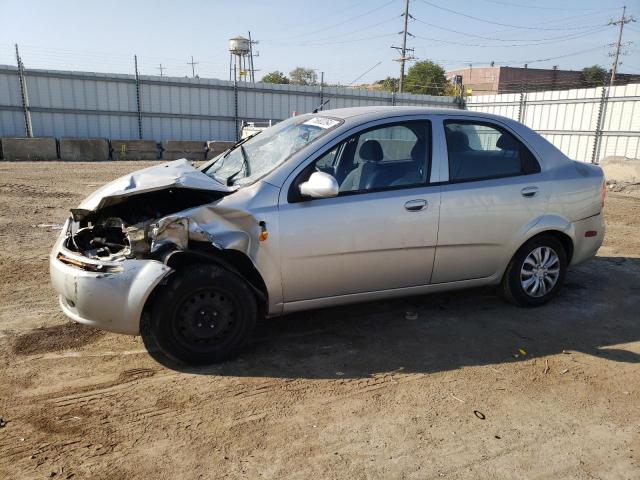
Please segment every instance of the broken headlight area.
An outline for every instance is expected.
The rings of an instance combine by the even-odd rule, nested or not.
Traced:
[[[69,236],[65,245],[69,250],[77,252],[91,258],[108,258],[122,252],[130,246],[129,240],[124,232],[122,220],[109,218],[105,223],[78,229],[76,233]]]
[[[186,248],[189,231],[196,233],[199,229],[189,224],[188,219],[177,216],[170,219],[164,218],[172,214],[206,204],[221,198],[224,194],[217,192],[208,192],[185,189],[174,188],[165,190],[150,192],[123,198],[119,201],[97,211],[72,210],[72,222],[64,244],[67,249],[92,259],[113,260],[128,258],[143,258],[167,246]]]

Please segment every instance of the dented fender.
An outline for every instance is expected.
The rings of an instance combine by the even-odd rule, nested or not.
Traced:
[[[230,249],[239,251],[254,259],[258,246],[258,240],[261,230],[260,221],[248,211],[225,209],[212,204],[199,207],[183,212],[165,217],[150,225],[148,234],[151,242],[151,252],[157,251],[163,246],[172,245],[185,251],[189,246],[189,241],[206,242],[221,250]]]

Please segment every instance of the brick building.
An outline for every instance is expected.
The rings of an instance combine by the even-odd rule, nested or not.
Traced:
[[[461,75],[463,84],[467,90],[471,89],[471,94],[475,95],[519,92],[523,90],[557,90],[575,88],[583,88],[589,86],[580,71],[552,69],[542,69],[514,67],[491,66],[493,67],[470,67],[447,72],[447,78],[451,79],[457,75]],[[640,75],[624,74],[616,74],[616,85],[640,82]]]

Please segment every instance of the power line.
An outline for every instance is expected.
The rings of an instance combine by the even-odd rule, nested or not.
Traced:
[[[613,8],[602,9],[586,8],[572,8],[552,7],[548,7],[536,5],[528,5],[516,3],[497,0],[483,0],[483,1],[499,5],[512,7],[532,9],[543,10],[568,11],[574,11],[578,10],[589,11],[609,11]]]
[[[343,34],[332,35],[332,39],[348,37],[354,34],[377,27],[381,25],[395,20],[401,16],[396,15],[392,17],[351,31]],[[303,40],[299,42],[296,42],[296,46],[289,43],[279,43],[271,42],[271,44],[282,45],[287,45],[288,47],[297,46],[302,47],[307,46],[326,45],[348,43],[353,40],[347,39],[343,41],[316,42]],[[365,37],[365,39],[374,38],[380,38],[380,34],[374,37]],[[352,41],[359,41],[357,38]],[[388,34],[390,35],[396,35],[395,34]]]
[[[360,7],[360,5],[366,3],[370,2],[370,0],[361,0],[361,1],[350,4],[344,9],[336,10],[332,10],[330,15],[323,16],[314,20],[317,22],[323,21],[328,19],[332,20],[340,16],[344,13],[356,7]],[[282,31],[287,31],[292,28],[301,26],[299,21],[295,24],[284,25],[279,29]],[[262,40],[263,43],[272,43],[272,40],[267,39],[266,41]],[[276,38],[275,41],[281,40],[280,38]],[[300,35],[305,35],[309,32],[306,32]]]
[[[507,27],[530,30],[578,30],[596,27],[602,25],[595,25],[576,27],[565,26],[556,28],[546,27],[534,27],[523,25],[519,25],[507,24],[493,21],[470,15],[434,4],[426,0],[422,0],[422,2],[432,7],[457,15],[485,23]]]
[[[538,63],[553,60],[575,56],[601,49],[607,45],[601,45],[596,47],[566,54],[560,55],[558,56],[539,59],[528,60],[512,61],[514,63],[524,63],[528,64],[533,63]],[[504,63],[506,62],[501,62]]]
[[[587,32],[583,32],[577,33],[575,32],[554,37],[526,39],[518,38],[512,38],[504,39],[506,38],[489,37],[481,35],[469,33],[444,27],[434,24],[425,21],[412,15],[412,18],[416,21],[430,27],[466,36],[488,40],[504,42],[514,41],[519,42],[525,42],[529,41],[531,42],[560,40],[565,39],[579,38],[579,36],[585,36],[607,30],[606,26],[596,28]],[[543,43],[531,43],[527,44],[521,44],[523,46],[534,45],[539,45]],[[486,45],[490,47],[494,45]],[[516,44],[513,46],[520,45],[520,44]]]
[[[472,47],[491,48],[509,48],[516,47],[535,46],[559,43],[585,37],[597,33],[602,32],[607,29],[603,28],[596,31],[591,31],[586,33],[574,34],[573,36],[567,37],[562,40],[529,43],[509,44],[476,44],[452,41],[418,35],[411,35],[414,37],[419,39],[432,41],[440,43]]]
[[[368,73],[374,69],[379,65],[383,62],[382,61],[378,61],[377,63],[363,73],[357,77],[351,82],[347,85],[347,87],[351,86],[353,84],[358,80]]]
[[[312,35],[318,33],[340,26],[358,19],[380,10],[393,3],[396,0],[390,0],[374,8],[365,12],[360,13],[357,15],[331,25],[324,27],[311,31],[304,32],[304,33],[293,36],[273,39],[277,41],[291,40],[306,36]]]
[[[432,60],[441,63],[446,61],[462,65],[467,65],[471,64],[476,65],[492,65],[490,64],[505,66],[517,64],[526,64],[537,63],[575,56],[605,48],[609,45],[602,45],[579,51],[569,53],[553,57],[534,59],[521,59],[499,60],[485,61],[463,60],[455,60],[451,59],[443,60]]]
[[[335,41],[315,43],[309,43],[300,46],[309,47],[314,47],[330,45],[339,45],[352,43],[357,42],[394,36],[397,34],[395,33],[387,33],[389,34],[384,34],[365,37],[355,39],[351,39],[342,41]]]

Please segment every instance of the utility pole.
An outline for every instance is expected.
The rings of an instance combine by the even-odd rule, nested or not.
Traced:
[[[16,42],[15,47],[16,59],[18,68],[20,88],[21,90],[21,98],[22,102],[26,136],[29,138],[33,137],[32,123],[29,105],[27,86],[24,71],[24,67],[19,52],[18,45]]]
[[[160,76],[162,77],[163,75],[163,70],[167,67],[163,67],[161,63],[158,68],[160,72]]]
[[[403,36],[402,47],[396,47],[392,46],[391,48],[398,50],[401,54],[400,58],[394,60],[401,62],[400,63],[399,93],[403,92],[404,85],[405,67],[405,61],[414,59],[414,56],[407,56],[407,51],[413,52],[415,50],[411,48],[407,48],[407,35],[411,35],[408,32],[408,21],[410,16],[409,11],[409,0],[405,0],[404,23],[404,27],[402,32],[400,32]]]
[[[192,69],[192,77],[195,78],[195,65],[200,63],[198,62],[194,62],[193,56],[191,56],[191,61],[186,63],[190,65],[191,65]]]
[[[250,81],[255,84],[255,71],[256,71],[254,67],[254,56],[258,56],[258,54],[254,55],[253,50],[253,45],[258,43],[257,39],[256,41],[252,40],[250,31],[248,31],[249,47],[249,52],[250,74]]]
[[[612,45],[615,49],[613,56],[614,58],[611,70],[610,82],[610,86],[614,85],[618,64],[620,52],[620,49],[622,45],[622,40],[623,28],[625,24],[637,21],[633,16],[625,17],[626,9],[626,5],[623,8],[622,16],[619,20],[615,21],[610,21],[607,25],[619,25],[618,39],[616,43]]]

